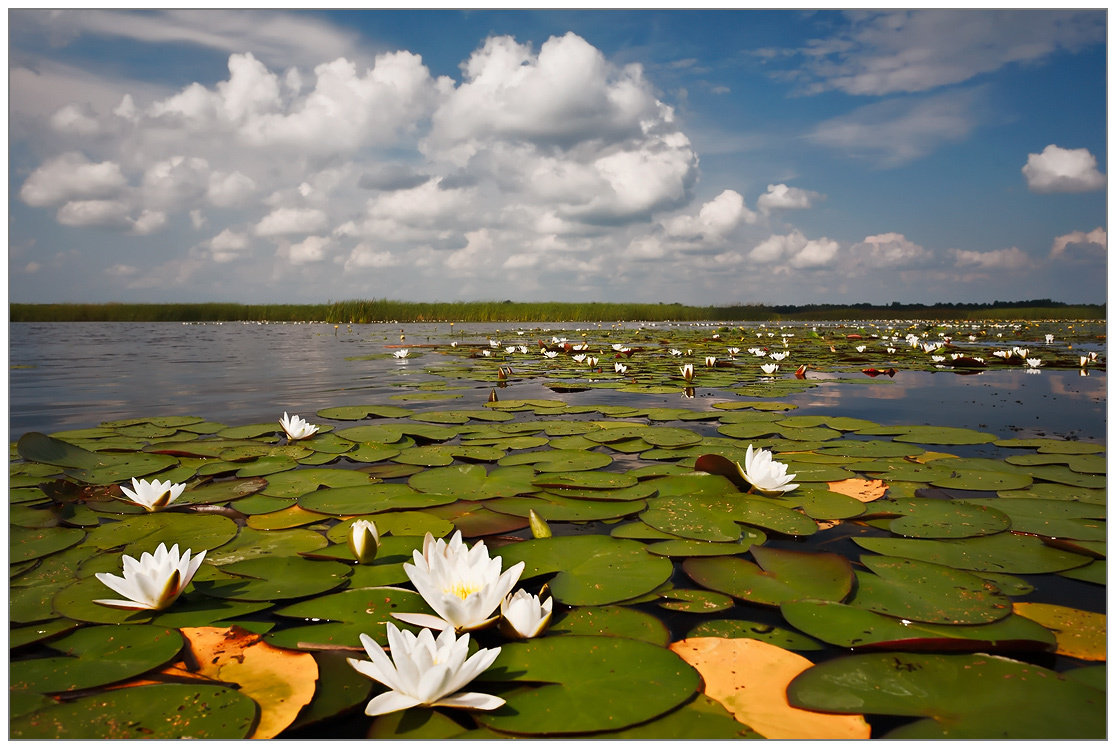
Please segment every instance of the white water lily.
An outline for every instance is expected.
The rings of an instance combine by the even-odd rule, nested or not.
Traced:
[[[469,634],[456,638],[452,630],[441,631],[436,640],[430,630],[425,629],[417,635],[399,629],[389,622],[385,627],[392,657],[370,636],[361,632],[360,639],[371,661],[346,658],[350,665],[363,675],[386,686],[390,690],[373,698],[366,706],[365,713],[372,717],[418,706],[439,707],[455,707],[484,710],[495,709],[505,704],[505,700],[492,695],[458,691],[490,667],[502,648],[481,649],[468,659]]]
[[[505,346],[505,352],[508,354],[513,354],[517,351],[517,347],[513,345],[509,346]]]
[[[737,462],[737,467],[744,479],[760,492],[766,494],[774,494],[794,490],[799,485],[789,483],[797,474],[787,474],[787,465],[773,460],[771,451],[762,449],[754,450],[750,443],[746,452],[744,468]]]
[[[669,351],[670,355],[675,356],[681,356],[683,352],[681,350],[675,349],[670,349]]]
[[[529,350],[527,346],[523,345],[520,345],[516,347],[521,354],[527,354]]]
[[[864,345],[858,345],[860,346],[856,346],[856,350],[858,353],[862,353],[868,348]]]
[[[284,412],[283,417],[278,421],[290,440],[299,440],[308,438],[314,435],[320,428],[316,425],[312,425],[298,416],[289,416]]]
[[[483,541],[479,541],[470,550],[462,541],[461,532],[457,531],[448,543],[443,539],[435,540],[430,532],[426,534],[421,555],[416,549],[413,554],[414,564],[403,564],[404,570],[418,592],[438,616],[415,613],[401,613],[392,615],[408,623],[439,630],[449,628],[460,632],[483,628],[495,622],[497,617],[492,615],[502,600],[514,587],[526,564],[522,561],[501,573],[503,561],[499,556],[491,558]]]
[[[1045,340],[1047,344],[1053,343],[1055,335],[1051,334],[1046,334],[1045,336]]]
[[[572,356],[573,360],[580,364],[584,362],[586,358],[586,354],[576,354]]]
[[[1042,366],[1042,360],[1038,358],[1027,358],[1026,361],[1027,365],[1032,368],[1036,368]]]
[[[543,352],[543,355],[547,358],[552,359],[558,357],[558,352],[549,350]]]
[[[170,504],[180,496],[186,487],[186,484],[174,484],[170,481],[162,482],[155,480],[149,481],[133,477],[131,480],[133,489],[129,490],[126,486],[121,485],[121,490],[129,499],[132,503],[142,506],[149,511],[155,511]]]
[[[501,342],[498,340],[493,339],[489,339],[489,345],[493,348],[498,348],[501,346]]]
[[[521,589],[505,597],[501,603],[501,620],[499,626],[501,633],[513,639],[528,639],[539,636],[547,627],[551,618],[553,606],[553,597],[548,597],[544,603],[540,598]]]
[[[123,577],[107,573],[95,573],[96,578],[117,593],[130,600],[96,599],[95,603],[118,608],[137,610],[163,610],[175,601],[190,582],[204,559],[206,551],[202,551],[192,558],[190,548],[180,555],[177,543],[169,551],[162,542],[153,554],[144,551],[139,560],[127,555],[123,556]]]
[[[779,369],[779,365],[774,363],[765,363],[760,366],[761,370],[767,375],[772,375]]]
[[[727,351],[730,357],[730,358],[734,358],[736,354],[740,353],[740,349],[736,347],[728,347]]]
[[[362,564],[370,564],[377,554],[380,543],[380,537],[374,522],[367,520],[359,519],[352,524],[347,540],[348,545],[356,560]]]
[[[628,371],[628,367],[624,364],[617,361],[614,365],[615,372],[619,374],[624,374]]]
[[[694,376],[694,367],[692,363],[687,363],[679,368],[682,376],[687,382],[692,380]]]
[[[707,356],[705,359],[705,366],[710,367],[714,367],[716,362],[716,356]]]
[[[784,359],[788,356],[788,352],[782,351],[784,352],[773,352],[769,354],[770,358],[778,362]]]
[[[596,366],[599,362],[599,358],[597,357],[590,356],[586,358],[586,363],[590,366]]]
[[[400,359],[404,359],[408,357],[409,353],[409,349],[404,348],[393,352],[393,357]]]
[[[944,361],[946,357],[944,356],[936,355],[932,355],[934,356],[931,356],[932,361],[936,362],[940,362]]]

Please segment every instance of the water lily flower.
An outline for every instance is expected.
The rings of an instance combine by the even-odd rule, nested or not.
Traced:
[[[1046,343],[1049,344],[1053,342],[1054,340],[1054,335],[1052,334],[1046,334],[1045,337]]]
[[[162,610],[168,607],[175,601],[190,582],[204,559],[206,551],[202,551],[192,558],[190,549],[180,556],[177,543],[168,551],[164,543],[160,543],[154,554],[144,552],[138,561],[131,556],[123,555],[123,577],[107,573],[95,573],[96,578],[111,589],[130,600],[96,599],[95,603],[118,608],[137,610]]]
[[[780,365],[773,363],[765,363],[760,366],[761,370],[767,375],[773,375],[778,369]]]
[[[349,548],[358,562],[362,564],[370,564],[376,556],[380,543],[380,537],[374,522],[368,520],[360,519],[352,524],[347,540]]]
[[[787,357],[789,353],[785,352],[773,352],[769,355],[771,359],[777,361],[781,361]]]
[[[932,361],[937,362],[941,362],[945,360],[945,356],[934,355],[932,356],[931,357]]]
[[[617,361],[614,365],[615,372],[619,374],[624,374],[628,371],[628,367],[624,364]]]
[[[586,354],[576,354],[572,356],[572,359],[580,364],[584,362],[586,358]]]
[[[1027,365],[1032,368],[1036,368],[1042,366],[1042,360],[1038,358],[1027,358],[1026,361]]]
[[[421,555],[417,549],[413,554],[414,564],[404,564],[403,568],[418,592],[438,615],[411,613],[392,614],[397,618],[408,623],[433,629],[454,629],[459,632],[483,628],[495,622],[497,617],[492,615],[502,599],[514,588],[525,565],[522,561],[501,573],[503,561],[499,556],[491,558],[483,541],[478,541],[471,550],[461,541],[461,532],[457,531],[448,543],[443,539],[436,540],[427,532]]]
[[[527,354],[528,352],[528,347],[524,345],[519,345],[517,348],[521,354]]]
[[[670,349],[669,352],[672,356],[680,356],[682,355],[682,351],[677,349]]]
[[[485,357],[489,357],[492,355],[492,351],[488,349],[483,349],[481,354]]]
[[[616,343],[618,344],[612,344],[612,346],[613,350],[618,351],[618,352],[623,350],[624,346],[624,344]]]
[[[403,348],[392,353],[395,358],[402,359],[407,358],[409,354],[409,349]]]
[[[149,511],[155,511],[170,504],[179,497],[186,487],[186,484],[174,484],[170,481],[162,482],[156,479],[149,481],[132,477],[133,491],[122,485],[120,488],[133,504],[142,506]]]
[[[866,350],[866,346],[864,345],[860,345],[856,347],[856,351],[860,353],[862,353]]]
[[[1012,354],[1022,359],[1026,359],[1030,349],[1025,349],[1017,347],[1013,347]]]
[[[536,637],[545,630],[551,618],[553,606],[553,597],[548,597],[544,603],[538,597],[521,589],[505,597],[501,603],[501,617],[499,628],[502,634],[513,639],[528,639]]]
[[[511,346],[504,347],[507,354],[513,354],[517,351],[517,347],[513,345]]]
[[[895,354],[897,350],[893,347],[888,347],[886,350],[888,354]]]
[[[694,376],[694,368],[692,363],[687,363],[679,368],[682,376],[684,380],[688,382],[692,380]]]
[[[590,356],[586,358],[586,363],[590,366],[596,366],[599,362],[599,358]]]
[[[716,356],[707,356],[705,359],[705,366],[710,367],[714,367],[716,362]]]
[[[399,629],[389,622],[386,629],[391,654],[390,658],[373,638],[363,633],[359,637],[371,661],[346,658],[350,665],[363,675],[388,687],[389,691],[376,696],[366,706],[365,713],[372,717],[418,706],[439,707],[456,707],[485,710],[495,709],[505,704],[505,700],[496,696],[459,690],[490,667],[502,648],[481,649],[467,659],[469,634],[456,638],[452,630],[445,630],[436,637],[426,628],[417,635]]]
[[[771,451],[762,449],[754,450],[750,443],[746,453],[744,468],[737,463],[738,470],[745,480],[761,493],[768,494],[778,494],[795,489],[799,485],[789,483],[797,474],[787,474],[787,465],[773,460]]]
[[[735,355],[739,353],[740,349],[736,347],[730,347],[726,350],[731,358],[736,356]]]
[[[288,417],[285,411],[283,417],[278,421],[290,440],[299,440],[308,438],[314,435],[320,428],[316,425],[312,425],[307,422],[296,415]]]
[[[1089,356],[1080,356],[1080,366],[1083,370],[1090,361]]]
[[[556,351],[548,350],[542,353],[547,358],[552,359],[558,357],[558,352]]]
[[[494,348],[499,348],[501,346],[501,342],[497,340],[491,339],[490,338],[489,343],[490,347],[496,349]]]
[[[451,348],[452,347],[456,347],[458,346],[458,342],[456,341],[454,341],[450,343]]]

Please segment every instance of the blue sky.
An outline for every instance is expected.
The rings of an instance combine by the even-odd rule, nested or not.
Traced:
[[[447,11],[125,10],[9,11],[9,297],[13,302],[212,301],[319,303],[345,299],[683,302],[687,304],[961,302],[1047,298],[1068,302],[1102,303],[1107,297],[1106,11],[926,11]]]

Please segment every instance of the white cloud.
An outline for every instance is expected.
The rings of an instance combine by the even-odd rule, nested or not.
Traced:
[[[788,186],[781,184],[769,184],[766,192],[757,199],[757,206],[765,215],[775,209],[804,209],[812,207],[816,201],[824,200],[825,196],[816,192]]]
[[[921,246],[907,239],[903,234],[889,232],[866,237],[860,242],[849,247],[849,257],[869,267],[901,267],[919,263],[931,259],[932,253]]]
[[[1094,191],[1104,189],[1107,178],[1097,170],[1097,158],[1084,148],[1076,149],[1064,149],[1050,143],[1040,154],[1029,153],[1027,163],[1022,169],[1030,190],[1037,193],[1076,193]]]
[[[256,191],[257,183],[252,178],[238,171],[234,171],[230,173],[213,172],[210,176],[206,195],[210,203],[218,207],[230,207],[242,204]]]
[[[145,172],[141,183],[142,199],[145,204],[165,208],[177,207],[193,201],[206,193],[209,179],[209,164],[205,159],[178,155],[170,159],[153,164]]]
[[[1072,258],[1080,256],[1089,257],[1106,258],[1107,251],[1106,240],[1106,230],[1102,227],[1098,227],[1090,232],[1075,231],[1058,237],[1054,240],[1050,254],[1050,259]]]
[[[109,200],[69,201],[58,210],[57,216],[58,222],[68,226],[87,227],[114,228],[124,229],[130,228],[132,224],[128,217],[129,207],[124,201]]]
[[[315,236],[309,236],[301,242],[290,246],[288,256],[291,263],[297,265],[322,261],[325,256],[325,250],[331,241],[329,237]]]
[[[445,261],[445,267],[462,275],[472,275],[493,268],[495,247],[490,230],[482,228],[476,231],[466,233],[467,243],[465,247],[449,255]]]
[[[53,129],[59,132],[69,134],[87,136],[95,134],[101,129],[91,107],[87,104],[71,103],[57,110],[50,118],[50,124]]]
[[[344,265],[346,271],[362,268],[375,268],[379,269],[396,267],[402,264],[401,260],[389,251],[378,251],[373,247],[365,243],[359,243],[354,247]]]
[[[800,232],[796,230],[786,235],[772,235],[758,244],[749,252],[748,257],[751,261],[766,264],[772,264],[801,250],[806,246],[808,239]]]
[[[250,239],[246,233],[235,232],[227,227],[219,234],[208,241],[208,246],[212,259],[219,263],[226,263],[243,257],[244,253],[250,246]]]
[[[162,211],[152,210],[144,210],[132,223],[131,233],[141,235],[145,235],[154,233],[161,229],[166,223],[166,213]]]
[[[804,247],[792,256],[789,261],[790,266],[797,268],[816,268],[830,265],[838,253],[840,246],[838,242],[824,237],[816,240],[809,240]]]
[[[848,156],[869,159],[881,167],[895,167],[925,156],[944,143],[963,141],[981,119],[976,106],[981,89],[970,89],[918,99],[895,99],[870,104],[846,114],[822,122],[807,136],[814,142],[841,152]]]
[[[258,236],[276,236],[300,234],[307,234],[324,229],[328,224],[328,217],[326,213],[318,209],[306,208],[278,208],[267,215],[255,226],[254,233]]]
[[[861,11],[847,13],[848,26],[826,39],[815,39],[806,47],[797,51],[804,64],[793,78],[799,82],[802,93],[813,94],[836,89],[852,95],[878,95],[918,92],[963,82],[1013,64],[1035,64],[1062,50],[1074,51],[1106,41],[1106,23],[1104,10],[1028,10],[919,9],[896,11]]]
[[[961,268],[973,268],[983,270],[1018,271],[1032,267],[1034,263],[1028,254],[1016,247],[984,252],[955,249],[948,250],[948,254],[954,258],[955,266]]]
[[[93,164],[81,152],[67,152],[47,161],[30,175],[20,190],[20,198],[29,205],[38,207],[56,205],[84,198],[107,198],[121,195],[127,185],[127,181],[121,171],[119,163],[108,161]]]
[[[704,240],[721,240],[742,223],[752,224],[757,220],[756,214],[746,207],[743,197],[735,190],[724,190],[716,197],[703,205],[696,216],[684,215],[675,217],[662,223],[668,235],[681,239]]]

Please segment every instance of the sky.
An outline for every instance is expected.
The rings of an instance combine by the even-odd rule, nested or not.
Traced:
[[[322,303],[351,299],[660,302],[692,305],[1012,301],[1046,298],[1069,303],[1105,303],[1107,296],[1106,10],[694,11],[618,10],[352,10],[9,10],[9,299],[13,302],[179,302]]]

